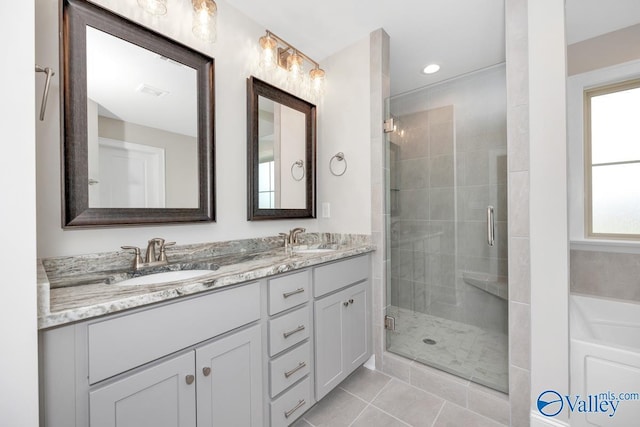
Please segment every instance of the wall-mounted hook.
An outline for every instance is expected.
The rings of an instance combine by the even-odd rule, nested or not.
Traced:
[[[39,120],[43,121],[44,119],[50,84],[51,78],[55,73],[53,69],[49,67],[42,67],[36,64],[35,69],[36,72],[41,72],[46,74],[46,79],[43,96],[41,106]]]

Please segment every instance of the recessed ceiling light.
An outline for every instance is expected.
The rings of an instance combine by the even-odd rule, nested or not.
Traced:
[[[438,70],[439,72],[440,66],[437,64],[430,64],[426,66],[425,66],[422,71],[423,74],[432,74],[437,72]]]

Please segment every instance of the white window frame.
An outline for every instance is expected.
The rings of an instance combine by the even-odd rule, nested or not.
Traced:
[[[585,204],[585,165],[584,140],[584,94],[585,90],[629,80],[640,78],[640,59],[621,64],[571,76],[567,80],[567,113],[568,135],[568,174],[569,236],[572,249],[634,253],[640,253],[640,241],[606,238],[587,237],[586,231]]]
[[[636,89],[640,88],[640,78],[627,80],[584,90],[584,173],[585,179],[584,183],[585,203],[585,234],[587,238],[604,239],[612,239],[640,241],[640,233],[635,234],[617,233],[597,233],[593,231],[593,224],[592,173],[594,165],[592,161],[592,149],[591,118],[592,114],[591,105],[591,99],[595,97],[620,92],[631,89]],[[631,162],[611,162],[613,163],[602,164],[598,166],[627,164]],[[637,160],[632,163],[638,163],[640,160]]]

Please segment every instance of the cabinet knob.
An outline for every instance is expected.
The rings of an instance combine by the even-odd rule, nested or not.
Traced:
[[[349,299],[349,304],[353,304],[354,303],[354,299]]]
[[[204,367],[202,370],[203,374],[205,377],[210,375],[211,371],[211,368],[209,367]]]
[[[187,375],[185,378],[186,383],[189,385],[191,385],[195,380],[195,376],[193,375]]]
[[[348,307],[349,303],[350,302],[346,301],[342,304],[346,307]]]

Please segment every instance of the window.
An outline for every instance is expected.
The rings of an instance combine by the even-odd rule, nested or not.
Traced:
[[[275,178],[274,169],[275,163],[273,160],[259,163],[259,183],[258,196],[259,200],[258,204],[260,209],[271,209],[275,208],[275,189],[274,176]]]
[[[594,238],[640,239],[640,79],[638,79],[585,91],[585,197],[587,236]]]

